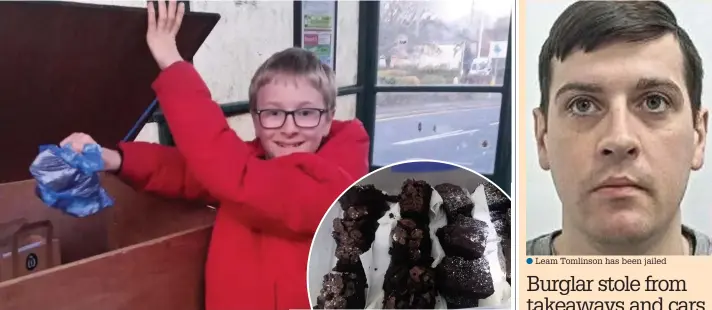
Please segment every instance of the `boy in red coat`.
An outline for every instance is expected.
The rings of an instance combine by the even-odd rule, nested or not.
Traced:
[[[153,55],[163,71],[152,85],[172,131],[177,147],[138,142],[119,143],[118,150],[104,149],[103,155],[107,171],[116,172],[124,180],[136,188],[168,197],[202,201],[219,205],[206,265],[206,310],[310,308],[306,285],[306,270],[311,240],[321,219],[334,200],[354,182],[368,172],[368,157],[369,139],[362,125],[357,120],[342,122],[333,120],[335,107],[336,89],[333,72],[312,54],[300,49],[288,49],[272,56],[255,72],[249,91],[249,99],[257,140],[243,142],[229,126],[219,106],[213,101],[206,85],[191,64],[182,60],[176,48],[175,36],[180,26],[184,8],[172,1],[167,4],[160,1],[157,20],[152,4],[148,6],[149,23],[147,41]],[[71,144],[77,152],[94,140],[86,134],[76,133],[63,140],[60,145]]]

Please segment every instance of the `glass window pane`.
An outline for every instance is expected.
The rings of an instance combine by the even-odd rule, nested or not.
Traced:
[[[340,120],[350,120],[356,118],[356,107],[357,95],[353,94],[354,95],[350,95],[338,96],[336,99],[336,104],[335,119]]]
[[[420,158],[442,160],[462,165],[484,174],[493,174],[498,136],[501,97],[500,93],[378,93],[377,99],[376,123],[375,127],[373,165],[382,166],[403,160]]]
[[[350,86],[356,84],[357,75],[358,49],[359,6],[359,1],[338,1],[338,7],[337,18],[338,22],[337,26],[336,47],[336,66],[335,71],[337,84],[339,87]]]
[[[475,85],[502,85],[504,76],[511,12],[511,1],[468,0],[412,1],[387,0],[381,1],[378,50],[379,58],[378,83],[382,85],[431,85],[452,84]]]

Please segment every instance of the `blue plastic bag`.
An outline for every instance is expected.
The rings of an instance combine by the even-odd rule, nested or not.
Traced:
[[[94,144],[85,145],[82,154],[76,152],[68,145],[61,147],[54,145],[46,145],[40,146],[40,151],[30,167],[30,171],[37,183],[36,194],[48,206],[59,209],[68,214],[78,217],[83,217],[94,214],[105,208],[112,206],[114,202],[101,185],[98,172],[102,171],[104,163],[101,157],[101,146]]]

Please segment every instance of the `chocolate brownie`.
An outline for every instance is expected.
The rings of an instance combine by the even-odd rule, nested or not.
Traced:
[[[436,275],[435,270],[429,266],[434,262],[431,254],[432,244],[429,227],[429,207],[432,194],[432,187],[424,181],[408,180],[403,184],[399,199],[400,212],[401,216],[391,234],[391,247],[389,251],[391,262],[386,272],[383,287],[385,296],[383,302],[383,309],[421,309],[434,308],[437,294],[435,279]]]
[[[487,203],[489,210],[501,210],[508,209],[510,205],[510,199],[499,189],[491,183],[488,182],[483,184]]]
[[[378,227],[378,221],[390,208],[388,202],[394,200],[372,185],[351,187],[339,200],[343,214],[343,218],[333,219],[333,227],[332,236],[337,245],[335,252],[337,262],[331,273],[325,275],[321,293],[317,298],[317,304],[315,309],[353,309],[365,307],[367,282],[365,272],[359,256],[370,248],[375,238],[375,233]]]
[[[428,266],[413,266],[409,271],[409,287],[416,291],[420,291],[424,292],[430,290],[435,289],[435,273],[434,269]]]
[[[429,222],[429,212],[430,202],[432,195],[432,187],[424,181],[418,181],[409,179],[404,182],[399,197],[399,201],[400,213],[402,218],[410,218],[427,225]]]
[[[391,235],[392,241],[389,253],[391,256],[391,261],[397,263],[403,263],[407,262],[414,263],[419,263],[423,265],[427,265],[431,264],[433,260],[431,255],[432,243],[429,236],[429,228],[426,226],[420,226],[412,219],[405,218],[399,220]]]
[[[408,265],[401,265],[391,264],[388,269],[385,276],[384,287],[385,296],[383,304],[385,309],[430,309],[434,308],[437,294],[435,283],[435,273],[434,269],[428,266]]]
[[[356,227],[356,222],[337,218],[333,222],[333,227],[332,236],[336,242],[335,256],[341,264],[353,264],[360,263],[360,255],[366,251],[362,249],[366,246],[363,234]]]
[[[363,224],[364,220],[358,221],[349,220],[337,218],[333,220],[333,227],[332,236],[338,245],[344,244],[345,245],[355,245],[359,247],[363,247],[364,239],[364,235],[359,229]]]
[[[433,309],[436,303],[437,291],[434,289],[431,291],[415,294],[386,294],[383,305],[383,309]]]
[[[373,185],[358,185],[350,187],[339,199],[342,210],[346,211],[348,207],[355,206],[367,206],[369,210],[378,213],[379,211],[386,212],[389,208],[388,202],[394,200]]]
[[[472,216],[472,212],[474,207],[474,204],[470,196],[462,187],[448,183],[443,183],[434,187],[435,189],[443,199],[442,207],[449,221],[455,219],[459,215]]]
[[[479,306],[479,299],[476,297],[469,296],[465,294],[459,294],[455,293],[453,294],[442,294],[443,298],[446,302],[447,306],[447,309],[456,309],[471,308],[475,308]]]
[[[509,239],[511,235],[511,209],[508,208],[504,209],[490,210],[490,216],[496,232],[500,237]]]
[[[342,272],[331,272],[324,276],[323,285],[320,294],[317,298],[317,304],[313,309],[363,309],[366,305],[366,290],[367,286],[365,274]]]
[[[487,237],[487,223],[464,215],[458,215],[455,219],[445,226],[437,230],[436,234],[444,251],[447,256],[458,256],[470,260],[477,258],[482,257],[485,249]]]
[[[490,183],[483,184],[487,202],[490,212],[490,216],[496,232],[500,239],[500,244],[505,260],[507,280],[511,282],[511,200],[499,189],[494,185]]]
[[[355,221],[343,220],[345,219],[337,218],[333,220],[333,224],[332,237],[336,241],[337,245],[355,245],[359,243],[363,238],[363,236],[360,232],[355,226]]]
[[[349,236],[358,239],[355,244],[365,253],[371,246],[375,238],[375,233],[378,227],[378,221],[390,208],[387,195],[377,189],[372,185],[365,185],[361,186],[353,186],[341,197],[340,202],[342,210],[344,211],[341,226],[344,226],[344,230],[348,231]],[[337,224],[335,220],[333,237],[339,244],[339,238],[345,238],[339,235],[344,232],[337,232]],[[358,237],[354,237],[352,230],[358,231],[360,235]]]
[[[369,211],[367,206],[363,205],[356,205],[354,206],[350,206],[346,207],[343,214],[343,218],[345,219],[352,220],[356,221],[364,219],[369,215]]]
[[[349,246],[357,248],[359,252],[357,255],[364,253],[369,250],[375,238],[375,232],[378,225],[377,221],[371,221],[367,219],[353,220],[337,218],[333,222],[333,227],[332,236],[337,245],[337,252],[339,251],[339,247],[345,246]]]
[[[360,263],[360,256],[363,252],[358,247],[351,245],[337,245],[335,252],[335,255],[337,259],[337,264],[355,264]]]
[[[395,294],[405,294],[407,290],[406,288],[409,276],[409,270],[410,268],[408,263],[400,264],[396,264],[393,262],[391,262],[388,267],[384,276],[383,289],[386,294],[394,293]]]
[[[452,256],[446,256],[436,268],[436,281],[439,291],[446,295],[459,294],[474,298],[481,299],[486,298],[494,293],[493,282],[489,268],[489,264],[485,258],[480,258],[473,260],[466,260],[460,257]]]
[[[494,210],[490,211],[491,219],[497,233],[500,237],[500,245],[505,260],[505,264],[507,276],[508,281],[510,281],[511,271],[511,209],[508,208],[503,210]]]

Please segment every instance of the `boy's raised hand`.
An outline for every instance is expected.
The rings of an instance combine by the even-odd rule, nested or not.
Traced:
[[[74,151],[78,153],[82,153],[85,145],[90,144],[95,144],[97,143],[92,137],[87,134],[83,133],[74,133],[63,139],[59,144],[59,146],[69,145]],[[121,167],[122,159],[121,155],[118,151],[106,148],[102,148],[102,159],[104,162],[104,171],[112,172],[116,171]]]
[[[176,62],[183,60],[178,51],[176,43],[176,36],[180,28],[185,10],[184,3],[177,4],[175,0],[169,0],[167,5],[165,0],[151,1],[147,2],[148,28],[146,38],[149,48],[161,71]],[[158,14],[156,14],[156,8],[154,8],[154,3],[157,8]]]

